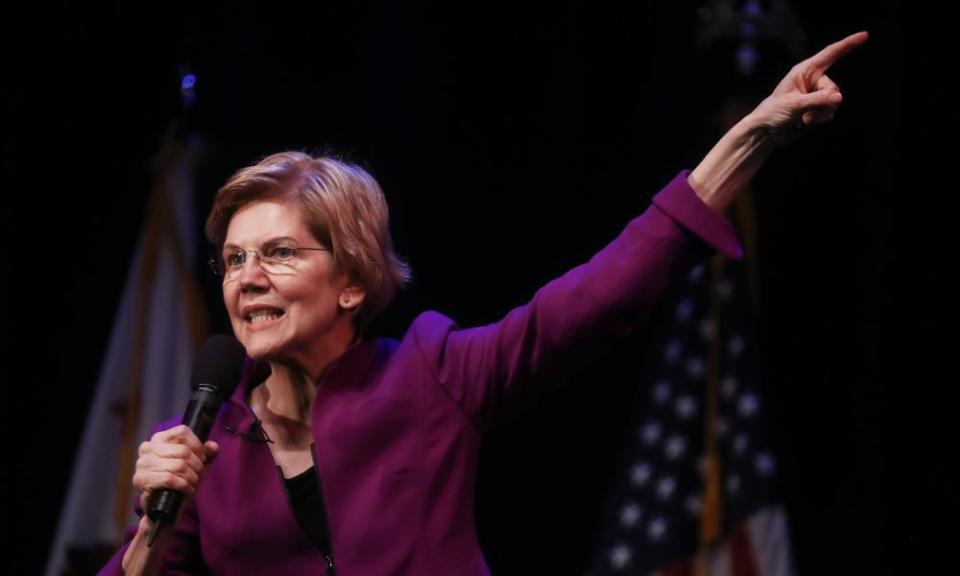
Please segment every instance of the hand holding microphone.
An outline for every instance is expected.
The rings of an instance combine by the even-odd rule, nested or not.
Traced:
[[[141,493],[141,505],[145,510],[149,510],[155,493],[167,489],[190,497],[194,496],[205,471],[207,462],[215,456],[219,449],[218,444],[213,441],[201,442],[195,433],[184,423],[173,428],[155,433],[151,438],[140,445],[133,481],[133,486]]]
[[[241,345],[231,336],[217,335],[207,340],[195,362],[191,379],[191,396],[180,426],[155,433],[149,441],[141,444],[133,481],[134,486],[141,492],[141,501],[154,524],[147,545],[151,545],[162,526],[174,524],[184,496],[194,496],[206,469],[206,463],[218,452],[219,447],[215,442],[206,440],[222,402],[231,396],[239,381],[245,353]]]

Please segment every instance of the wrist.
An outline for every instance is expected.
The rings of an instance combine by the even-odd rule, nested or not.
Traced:
[[[755,110],[745,116],[729,130],[736,136],[744,147],[752,150],[757,157],[764,160],[773,152],[776,147],[775,141],[769,126],[759,119]]]
[[[159,573],[160,562],[165,546],[166,536],[161,533],[152,547],[147,545],[149,535],[155,523],[144,514],[138,524],[136,533],[123,555],[121,562],[123,573],[129,575],[147,575]]]
[[[688,182],[702,201],[716,211],[721,213],[731,204],[738,194],[749,182],[773,149],[772,143],[761,126],[748,115],[726,132],[688,177]]]

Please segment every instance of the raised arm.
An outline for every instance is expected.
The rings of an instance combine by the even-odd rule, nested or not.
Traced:
[[[496,324],[462,330],[438,315],[423,315],[412,325],[412,332],[430,370],[449,398],[482,430],[562,382],[614,342],[644,325],[654,306],[679,276],[717,250],[735,258],[742,253],[731,224],[699,200],[687,182],[687,172],[683,172],[654,197],[651,207],[628,224],[618,237],[586,262],[545,285],[524,305],[516,308]]]
[[[841,99],[837,86],[824,74],[835,61],[867,40],[867,33],[858,33],[834,44],[794,67],[767,98],[723,137],[690,175],[682,174],[654,198],[651,208],[628,225],[619,237],[585,263],[541,288],[529,303],[510,312],[502,321],[483,327],[459,330],[452,322],[429,318],[415,323],[414,330],[421,349],[441,388],[481,430],[517,405],[526,392],[541,393],[541,383],[563,381],[581,364],[591,359],[607,345],[643,324],[650,312],[675,279],[715,250],[737,258],[741,250],[730,223],[720,216],[773,150],[791,141],[811,126],[830,120]]]

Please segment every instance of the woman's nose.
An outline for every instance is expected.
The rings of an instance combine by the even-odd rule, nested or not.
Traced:
[[[253,253],[248,255],[240,271],[239,280],[241,289],[249,289],[266,286],[268,283],[267,275],[261,265],[259,254]]]

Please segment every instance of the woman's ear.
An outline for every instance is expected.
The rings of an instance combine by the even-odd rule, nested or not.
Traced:
[[[358,285],[349,283],[341,290],[338,302],[340,307],[345,311],[352,313],[357,311],[363,302],[366,294],[364,289]]]

